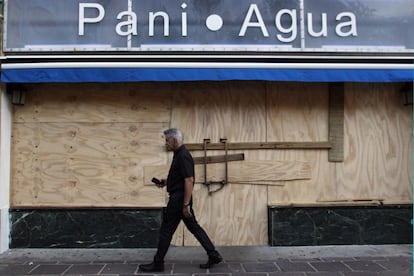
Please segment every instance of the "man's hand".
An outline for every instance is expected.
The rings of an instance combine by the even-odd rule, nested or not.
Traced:
[[[157,187],[162,188],[166,186],[166,180],[165,179],[161,179],[159,183],[158,185],[157,183]]]
[[[166,184],[166,180],[164,179],[160,180],[154,177],[151,181],[159,188],[163,188]]]
[[[183,209],[183,214],[185,218],[191,218],[192,216],[191,212],[190,205],[186,206],[184,206]]]

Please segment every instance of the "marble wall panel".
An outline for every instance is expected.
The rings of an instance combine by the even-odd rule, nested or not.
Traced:
[[[412,244],[412,214],[413,216],[412,206],[399,205],[397,206],[363,207],[364,206],[348,207],[269,207],[269,243],[273,246],[305,246],[328,245],[341,245],[352,244],[356,245],[375,244]]]
[[[158,230],[161,224],[162,216],[162,208],[158,209],[14,209],[10,210],[11,232],[10,248],[148,248],[156,247],[158,236]]]

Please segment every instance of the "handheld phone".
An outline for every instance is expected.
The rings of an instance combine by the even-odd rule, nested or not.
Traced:
[[[158,179],[154,177],[153,177],[151,181],[155,184],[158,185],[162,184],[162,182]]]

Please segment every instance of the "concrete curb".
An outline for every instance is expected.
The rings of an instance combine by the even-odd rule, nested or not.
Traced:
[[[218,247],[219,252],[221,253],[226,261],[241,261],[239,262],[284,259],[302,259],[335,258],[382,257],[412,256],[412,244],[405,245],[348,245],[281,247],[255,246],[244,246]],[[70,262],[88,262],[95,261],[111,262],[150,261],[155,253],[155,249],[11,249],[0,254],[0,263],[21,262],[45,262],[49,261]],[[202,247],[171,247],[166,257],[166,262],[206,260],[206,254]]]

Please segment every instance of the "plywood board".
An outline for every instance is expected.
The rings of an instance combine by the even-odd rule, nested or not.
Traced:
[[[29,84],[25,86],[27,90],[25,106],[14,106],[13,127],[12,193],[11,198],[12,206],[129,206],[165,206],[165,192],[152,187],[143,187],[143,166],[150,165],[165,164],[167,157],[164,149],[162,131],[169,126],[172,95],[170,91],[170,84],[142,83],[138,84]]]
[[[266,98],[264,82],[204,82],[195,84],[191,83],[180,84],[174,98],[171,125],[182,129],[187,143],[198,143],[207,137],[213,142],[218,142],[220,138],[226,138],[230,141],[249,142],[262,141],[266,140],[265,103]],[[224,189],[209,196],[206,188],[201,185],[196,185],[194,193],[194,207],[197,219],[212,239],[216,245],[267,245],[267,188],[263,185],[244,185],[230,184]],[[176,233],[174,240],[175,244],[195,245],[199,244],[188,231],[184,230],[183,241],[180,233]],[[259,159],[257,152],[250,152],[246,151],[246,158]],[[222,151],[212,151],[208,154],[215,155],[223,154]]]
[[[338,198],[362,198],[382,198],[386,200],[412,200],[412,106],[403,106],[401,92],[399,91],[401,84],[395,83],[393,84],[347,84],[345,94],[345,151],[344,184],[338,187]]]
[[[45,84],[27,85],[27,89],[25,105],[14,107],[14,122],[97,122],[101,123],[106,122],[170,122],[171,100],[172,95],[168,83],[161,85],[154,83],[126,84],[103,84],[96,83],[92,84],[78,84],[74,85],[66,84]]]
[[[268,92],[267,97],[267,141],[295,141],[299,142],[308,141],[328,141],[328,88],[327,84],[311,83],[267,83],[267,88]]]
[[[316,83],[268,83],[268,97],[267,122],[268,126],[267,139],[271,141],[321,141],[328,140],[328,108],[329,104],[328,99],[328,85]],[[312,202],[325,197],[336,193],[336,186],[333,180],[334,174],[331,163],[328,162],[327,150],[296,150],[292,151],[268,151],[266,154],[266,159],[273,160],[286,160],[286,162],[293,160],[303,160],[309,162],[311,169],[311,179],[305,180],[291,181],[289,184],[282,187],[273,187],[269,186],[268,198],[269,202]]]
[[[100,123],[20,123],[14,125],[13,157],[14,163],[13,172],[12,206],[20,206],[29,204],[40,205],[72,206],[76,205],[85,206],[93,205],[112,206],[164,206],[164,193],[143,186],[143,169],[145,165],[165,163],[167,155],[163,150],[161,135],[162,131],[168,125],[161,123]]]

